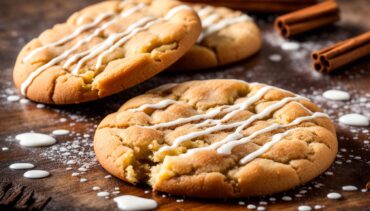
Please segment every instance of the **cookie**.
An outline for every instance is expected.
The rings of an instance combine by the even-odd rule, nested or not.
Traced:
[[[208,80],[204,81],[192,81],[179,84],[171,84],[160,87],[128,101],[115,113],[108,115],[99,125],[94,136],[94,149],[97,159],[106,170],[115,176],[131,184],[148,183],[155,190],[177,195],[204,198],[226,198],[265,195],[287,190],[309,181],[324,172],[334,160],[337,150],[337,140],[334,126],[329,117],[321,111],[314,103],[303,97],[275,87],[256,83],[248,83],[238,80]]]
[[[94,100],[119,92],[135,85],[149,78],[170,66],[193,46],[201,31],[200,21],[193,9],[177,1],[169,0],[127,0],[125,1],[106,1],[88,7],[74,14],[64,23],[58,24],[42,33],[39,37],[29,42],[21,51],[16,62],[13,75],[14,81],[21,93],[30,99],[39,102],[55,104],[71,104]]]
[[[252,19],[248,16],[240,11],[236,11],[223,7],[216,7],[199,4],[194,4],[193,7],[197,12],[202,22],[202,32],[197,41],[197,44],[193,47],[178,61],[170,68],[179,71],[197,70],[210,68],[236,62],[249,57],[261,49],[262,40],[260,31]]]

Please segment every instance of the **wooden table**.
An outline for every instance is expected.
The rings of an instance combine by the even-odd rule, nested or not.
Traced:
[[[18,52],[24,44],[45,29],[65,20],[72,12],[91,4],[95,0],[31,0],[0,0],[0,115],[0,148],[7,147],[0,151],[0,173],[1,181],[12,181],[32,188],[38,193],[52,197],[51,201],[46,205],[45,210],[112,210],[117,209],[112,199],[98,198],[92,186],[100,186],[103,190],[114,191],[114,187],[119,187],[121,194],[130,194],[154,199],[159,202],[161,210],[198,210],[202,209],[223,210],[246,210],[245,206],[238,205],[239,200],[249,204],[257,204],[261,201],[268,201],[267,210],[297,210],[298,205],[324,205],[327,210],[370,210],[370,193],[361,192],[370,178],[370,145],[365,141],[370,139],[369,127],[358,128],[339,125],[337,120],[339,115],[353,111],[370,115],[370,62],[368,57],[344,68],[339,73],[329,76],[316,73],[312,70],[309,58],[310,51],[349,37],[370,29],[369,15],[370,5],[368,0],[348,1],[340,1],[342,12],[342,22],[299,37],[292,40],[301,44],[299,51],[283,51],[280,46],[283,41],[272,29],[273,16],[254,16],[264,32],[264,46],[260,53],[245,61],[215,70],[191,74],[177,74],[163,73],[127,91],[100,101],[74,106],[38,106],[34,103],[7,102],[7,97],[16,91],[12,83],[12,67]],[[312,182],[287,192],[264,197],[235,200],[197,200],[185,198],[183,202],[175,202],[179,197],[166,196],[156,193],[143,193],[149,187],[134,187],[114,178],[104,178],[107,174],[93,158],[91,145],[92,139],[85,134],[93,135],[94,127],[105,115],[114,111],[126,100],[164,83],[210,78],[233,78],[272,84],[304,95],[321,105],[333,118],[337,125],[340,153],[336,163],[328,170],[335,175],[322,175]],[[14,139],[15,134],[32,131],[48,133],[60,127],[72,131],[70,135],[57,137],[58,141],[54,151],[52,147],[42,148],[23,148]],[[33,162],[39,169],[44,169],[52,172],[50,177],[38,180],[23,179],[23,170],[10,170],[7,165],[21,161]],[[320,97],[322,92],[334,88],[339,88],[349,91],[352,95],[352,101],[340,103],[326,101]],[[87,172],[79,177],[72,177],[72,172],[77,172],[81,164],[71,165],[72,170],[66,170],[68,157],[76,156],[75,160],[90,163],[91,167]],[[80,157],[75,152],[70,155],[62,154],[61,146],[70,146],[77,137],[81,137],[78,150],[85,150]],[[343,194],[342,200],[328,200],[326,194],[333,191]],[[340,188],[344,185],[356,185],[360,190],[353,192],[343,192]],[[272,54],[280,54],[283,59],[279,62],[272,62],[267,58]],[[281,196],[292,196],[293,201],[282,201]],[[80,183],[80,177],[88,178],[88,182]],[[276,202],[269,201],[270,196],[276,198]],[[320,182],[324,186],[316,188]]]

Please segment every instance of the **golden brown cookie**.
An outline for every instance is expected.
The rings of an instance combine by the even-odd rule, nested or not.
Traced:
[[[133,184],[148,183],[154,190],[180,195],[203,198],[222,198],[264,195],[286,190],[307,182],[325,171],[334,160],[337,150],[337,141],[334,125],[326,114],[322,113],[317,106],[305,98],[275,87],[254,83],[248,83],[238,80],[208,80],[204,81],[192,81],[179,84],[171,84],[160,87],[128,101],[115,113],[109,115],[98,126],[94,139],[94,149],[98,160],[105,169],[116,177]]]
[[[193,7],[197,12],[202,22],[202,32],[196,44],[178,61],[169,69],[180,71],[199,70],[223,65],[239,61],[249,57],[259,51],[262,44],[262,40],[260,31],[252,19],[248,16],[239,11],[234,11],[224,7],[216,7],[200,4],[192,4]]]
[[[119,92],[135,85],[149,78],[168,67],[181,57],[196,41],[201,31],[201,26],[198,16],[190,7],[173,0],[127,0],[125,1],[107,1],[90,6],[72,15],[66,23],[58,24],[42,33],[38,38],[32,40],[23,48],[18,57],[14,70],[13,77],[16,85],[23,94],[32,100],[45,103],[66,104],[78,103],[98,99]]]

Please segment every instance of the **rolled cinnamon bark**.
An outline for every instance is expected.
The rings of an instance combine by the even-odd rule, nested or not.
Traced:
[[[338,6],[336,2],[332,0],[328,0],[321,3],[287,14],[278,17],[275,21],[275,28],[281,35],[285,37],[289,37],[314,29],[336,22],[340,19]]]
[[[287,12],[298,10],[317,3],[319,0],[181,0],[185,2],[196,3],[200,3],[209,4],[215,6],[221,6],[228,7],[234,9],[243,10],[249,12],[268,13],[272,13],[272,12],[276,13]]]
[[[358,59],[370,54],[370,31],[367,32],[353,38],[348,39],[344,41],[339,42],[329,47],[313,52],[311,56],[314,61],[314,69],[320,72],[329,73],[333,71],[338,68],[350,63]]]

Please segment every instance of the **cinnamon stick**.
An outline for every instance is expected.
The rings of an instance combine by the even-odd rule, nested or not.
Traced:
[[[318,4],[287,14],[278,17],[275,21],[275,28],[282,36],[286,37],[290,37],[304,32],[324,26],[335,22],[340,19],[338,6],[336,2],[332,0],[328,0]]]
[[[249,12],[268,13],[277,13],[288,12],[298,10],[317,3],[319,0],[181,0],[185,2],[196,3],[202,3],[211,5],[216,6],[221,6],[228,7],[234,9],[241,10]]]
[[[314,61],[314,69],[320,72],[330,73],[338,68],[350,63],[358,59],[370,54],[370,31],[367,32],[353,38],[348,39],[344,41],[339,42],[329,47],[314,52],[310,55]]]

